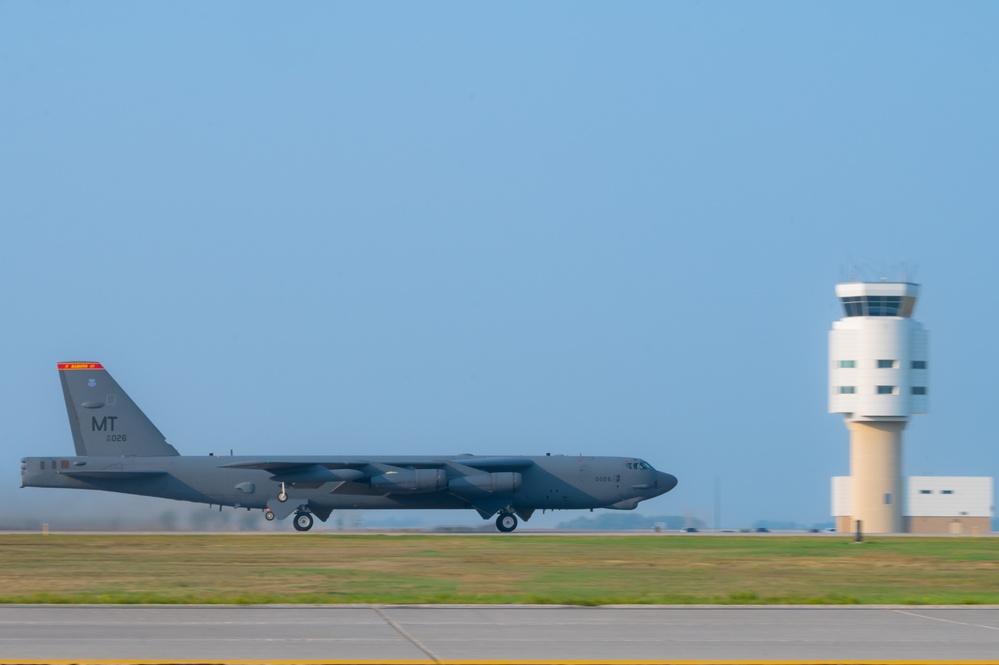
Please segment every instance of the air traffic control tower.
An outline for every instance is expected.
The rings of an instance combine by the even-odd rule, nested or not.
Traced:
[[[898,282],[850,282],[836,284],[836,293],[843,307],[844,317],[834,322],[829,338],[829,413],[843,413],[850,436],[850,516],[841,518],[837,530],[852,530],[855,521],[860,519],[865,533],[896,533],[904,531],[903,512],[904,489],[901,464],[902,433],[911,414],[925,413],[927,409],[927,334],[920,323],[912,319],[919,288],[917,284]]]

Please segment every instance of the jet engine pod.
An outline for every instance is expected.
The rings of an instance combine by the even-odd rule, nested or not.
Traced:
[[[495,473],[478,474],[452,479],[448,485],[450,491],[461,496],[482,496],[495,493],[504,494],[509,494],[519,489],[521,484],[521,474],[516,472],[499,472]]]
[[[370,483],[373,488],[383,490],[389,493],[428,493],[443,490],[447,485],[446,473],[441,469],[401,469],[397,471],[388,471],[382,474],[371,477]]]

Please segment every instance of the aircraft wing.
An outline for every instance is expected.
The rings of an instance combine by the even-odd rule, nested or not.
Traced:
[[[460,465],[484,471],[511,471],[523,469],[531,466],[535,463],[527,457],[490,457],[461,456],[453,458],[442,458],[438,460],[385,459],[369,460],[352,460],[340,462],[320,461],[274,461],[260,460],[227,464],[219,468],[264,470],[276,475],[291,474],[319,469],[336,470],[364,470],[373,465],[406,468],[443,468],[450,464]]]
[[[304,488],[317,488],[329,482],[337,482],[341,483],[359,479],[369,474],[365,471],[360,470],[368,466],[368,462],[342,462],[330,463],[326,462],[292,461],[275,462],[263,461],[235,463],[224,465],[220,468],[265,470],[270,473],[274,481],[287,483]]]
[[[150,470],[152,471],[132,470],[97,470],[75,471],[71,470],[69,471],[61,471],[60,474],[70,477],[80,479],[115,480],[125,480],[138,479],[166,475],[167,471]]]
[[[261,461],[243,462],[222,465],[218,468],[266,470],[276,474],[317,467],[328,469],[359,469],[368,465],[368,461],[330,462],[290,461],[273,462],[262,460]]]
[[[488,473],[516,471],[531,466],[534,462],[524,457],[487,457],[462,456],[450,459],[374,458],[368,460],[327,461],[302,459],[273,461],[261,460],[235,462],[223,465],[219,468],[261,470],[270,473],[273,481],[304,488],[317,488],[329,483],[339,483],[332,491],[344,494],[401,493],[440,491],[448,486],[446,467],[465,469],[465,473],[483,472]]]
[[[460,457],[450,461],[457,464],[484,471],[511,471],[523,469],[531,466],[535,463],[530,459],[525,457]]]

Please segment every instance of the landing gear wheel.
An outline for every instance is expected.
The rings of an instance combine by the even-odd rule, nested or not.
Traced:
[[[310,530],[313,525],[313,517],[308,513],[300,512],[296,514],[293,525],[296,530],[302,532]]]
[[[507,533],[515,530],[518,524],[517,517],[513,514],[500,514],[497,518],[496,523],[497,529],[501,532]]]
[[[264,516],[267,521],[272,521],[276,518],[274,512],[268,509],[264,512]]]
[[[281,484],[281,490],[277,496],[278,501],[282,503],[288,501],[288,495],[286,491],[285,484],[283,481]]]

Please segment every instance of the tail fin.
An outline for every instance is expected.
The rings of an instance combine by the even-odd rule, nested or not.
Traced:
[[[99,362],[65,362],[58,366],[77,456],[174,456],[179,454],[176,450],[106,371]]]

